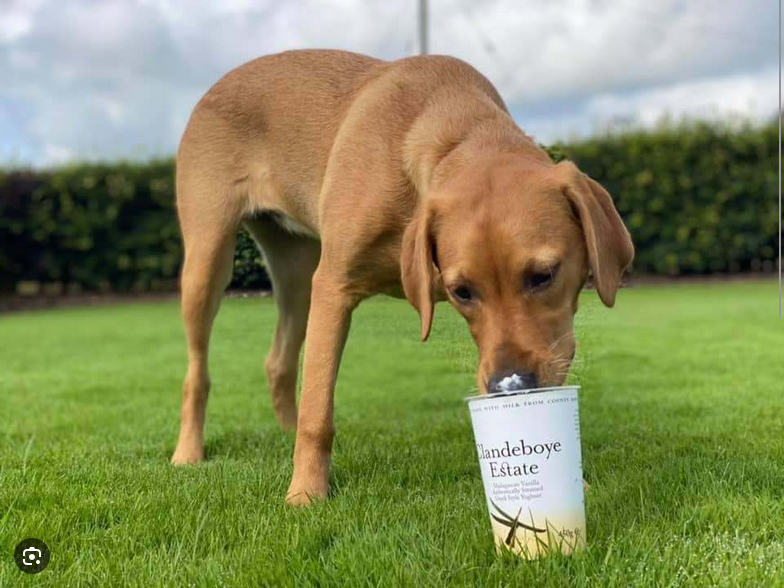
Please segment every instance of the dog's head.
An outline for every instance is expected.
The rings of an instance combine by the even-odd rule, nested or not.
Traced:
[[[401,269],[405,295],[420,313],[423,341],[430,334],[435,302],[443,289],[449,302],[465,317],[480,353],[477,381],[480,391],[494,392],[499,381],[513,374],[518,388],[554,386],[563,384],[575,353],[573,322],[580,292],[591,270],[598,293],[605,306],[612,307],[623,272],[634,258],[632,241],[607,192],[569,161],[554,165],[525,165],[510,156],[471,163],[424,198],[403,238]]]

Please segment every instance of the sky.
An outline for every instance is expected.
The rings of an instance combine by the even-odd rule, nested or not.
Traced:
[[[297,48],[341,48],[391,60],[417,53],[417,0],[0,0],[0,163],[51,165],[77,159],[144,158],[174,154],[192,108],[201,96],[223,73],[257,56]],[[543,143],[589,136],[610,127],[653,125],[664,117],[773,119],[778,104],[778,4],[772,0],[429,0],[430,53],[454,55],[471,63],[495,84],[521,128]]]

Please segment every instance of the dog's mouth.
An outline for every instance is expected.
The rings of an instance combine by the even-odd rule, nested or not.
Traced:
[[[482,380],[484,384],[482,392],[488,395],[510,393],[564,385],[570,372],[574,358],[574,352],[567,358],[560,358],[552,362],[540,373],[527,371],[524,367],[516,370],[507,370],[490,377],[485,376]]]
[[[507,370],[497,373],[489,378],[485,382],[485,389],[487,394],[518,392],[524,390],[539,388],[539,380],[536,374],[523,369]]]

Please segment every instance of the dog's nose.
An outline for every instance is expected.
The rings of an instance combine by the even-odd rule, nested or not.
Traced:
[[[538,379],[535,373],[522,370],[517,371],[509,370],[508,371],[496,374],[488,380],[487,391],[490,394],[504,392],[509,392],[537,388],[538,386]]]

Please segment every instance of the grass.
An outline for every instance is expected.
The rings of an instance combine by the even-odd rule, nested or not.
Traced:
[[[784,331],[777,317],[777,285],[771,282],[748,283],[642,287],[623,291],[614,310],[603,309],[593,291],[584,293],[577,323],[581,359],[572,378],[583,386],[581,405],[589,548],[573,557],[555,557],[533,563],[495,555],[464,396],[473,385],[475,350],[461,319],[447,306],[438,306],[431,342],[419,344],[417,315],[405,303],[382,298],[367,301],[356,313],[337,389],[333,498],[310,509],[291,509],[282,502],[291,471],[292,436],[277,431],[263,373],[263,360],[276,318],[270,299],[227,299],[216,323],[211,361],[213,384],[207,423],[207,463],[179,470],[167,464],[175,441],[185,355],[177,304],[168,302],[25,313],[0,317],[0,395],[3,400],[0,466],[0,586],[455,586],[784,586],[784,360]],[[21,574],[11,560],[15,544],[28,536],[44,540],[53,552],[49,568],[35,577]]]

